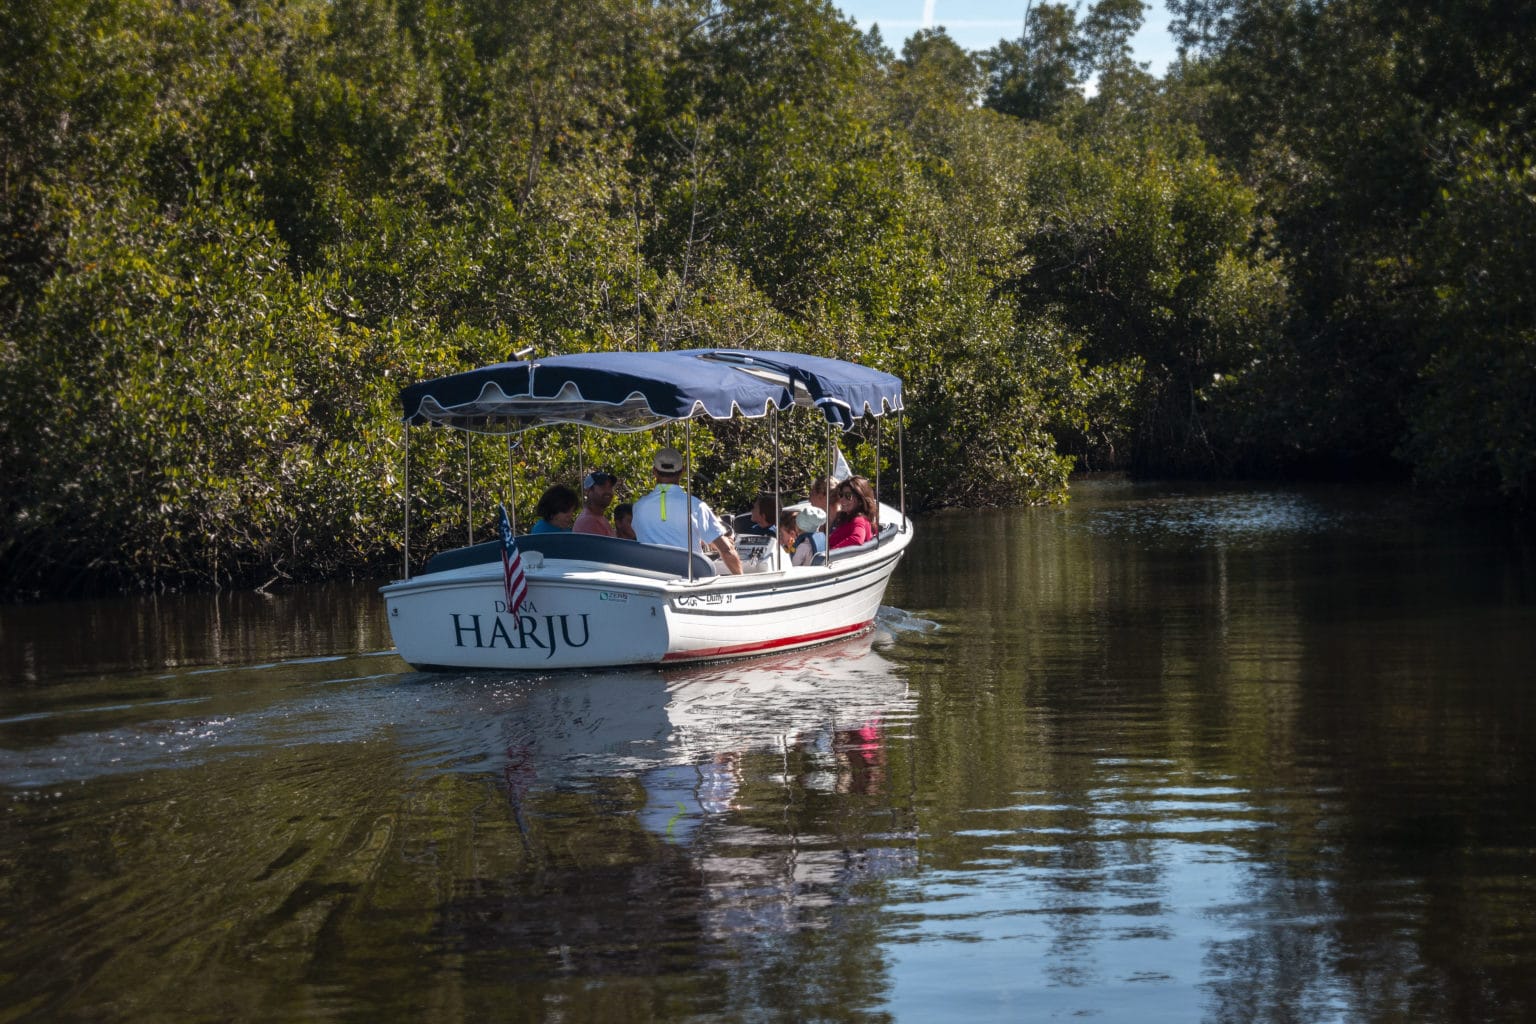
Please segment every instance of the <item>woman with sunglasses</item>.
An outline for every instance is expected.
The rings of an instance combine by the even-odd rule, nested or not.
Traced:
[[[868,480],[854,475],[838,484],[832,495],[834,517],[828,543],[830,549],[860,545],[874,539],[878,529],[878,507],[873,490]]]

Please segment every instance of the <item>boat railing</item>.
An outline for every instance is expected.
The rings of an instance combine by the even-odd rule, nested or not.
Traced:
[[[515,540],[522,553],[536,552],[546,559],[580,560],[679,577],[689,576],[688,553],[680,548],[645,544],[630,540],[592,534],[553,533],[525,535]],[[501,541],[496,540],[437,553],[429,561],[423,571],[428,574],[500,561]],[[692,574],[695,579],[716,576],[716,571],[709,559],[696,553],[692,558]]]

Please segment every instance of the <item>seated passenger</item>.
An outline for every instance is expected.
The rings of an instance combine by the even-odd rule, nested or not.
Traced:
[[[796,521],[796,511],[786,508],[780,510],[777,529],[777,539],[784,554],[789,555],[793,554],[796,541],[800,535]]]
[[[877,535],[878,507],[872,488],[865,478],[853,476],[839,484],[833,496],[836,512],[828,542],[829,549],[855,546],[868,542]]]
[[[541,496],[535,508],[536,521],[530,531],[531,534],[559,533],[571,532],[578,504],[577,496],[574,490],[562,484],[556,484],[548,488]]]
[[[667,545],[687,549],[690,521],[694,541],[715,549],[731,574],[742,574],[741,561],[721,521],[707,504],[688,494],[680,485],[684,464],[683,455],[669,446],[658,451],[652,461],[657,487],[634,502],[632,524],[637,539],[643,543]]]
[[[582,533],[615,536],[614,527],[609,523],[605,513],[613,498],[617,477],[605,472],[591,472],[583,479],[583,510],[573,523],[572,529],[573,533]]]
[[[613,521],[615,536],[624,539],[635,540],[636,536],[632,526],[633,507],[631,503],[625,502],[615,507]]]
[[[795,514],[795,521],[798,532],[794,544],[792,564],[798,566],[811,564],[816,554],[824,551],[827,537],[825,530],[826,516],[822,510],[813,506],[804,506]]]
[[[827,476],[818,476],[811,482],[807,499],[809,504],[819,509],[830,518],[834,511],[830,508],[829,493],[831,485]]]
[[[758,496],[753,505],[750,512],[752,526],[742,529],[742,533],[770,536],[774,533],[774,522],[777,515],[777,496],[770,493],[763,493]]]

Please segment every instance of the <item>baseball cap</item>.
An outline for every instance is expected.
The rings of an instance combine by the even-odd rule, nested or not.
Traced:
[[[591,490],[606,483],[617,483],[617,477],[610,473],[599,471],[595,471],[587,474],[582,483],[583,490]]]
[[[671,447],[665,447],[657,451],[653,461],[654,469],[659,472],[668,473],[674,473],[683,471],[684,461],[683,455],[676,449]]]

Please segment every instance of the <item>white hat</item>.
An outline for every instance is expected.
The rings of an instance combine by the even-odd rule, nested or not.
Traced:
[[[670,447],[663,447],[654,455],[653,466],[657,472],[668,473],[676,473],[683,471],[684,457],[677,449]]]
[[[818,507],[807,505],[796,511],[796,524],[799,530],[807,533],[814,532],[826,522],[826,513]]]

